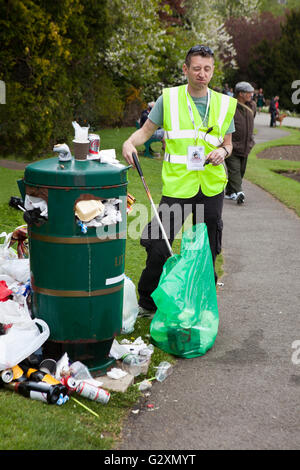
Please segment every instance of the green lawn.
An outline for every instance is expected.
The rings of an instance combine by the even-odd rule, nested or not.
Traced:
[[[100,415],[99,419],[95,417],[71,400],[61,407],[48,405],[26,399],[7,390],[1,390],[0,409],[0,449],[13,450],[32,449],[39,450],[70,449],[74,450],[85,449],[93,450],[112,449],[121,433],[123,420],[140,395],[136,387],[132,386],[125,394],[113,393],[108,405],[102,405],[79,398],[82,402]],[[277,174],[273,170],[300,168],[300,162],[262,160],[255,157],[257,153],[267,147],[277,145],[300,144],[299,130],[288,129],[292,134],[287,138],[255,146],[249,158],[246,178],[262,187],[300,214],[300,187],[299,183]],[[22,213],[7,206],[10,196],[19,194],[16,182],[24,172],[0,168],[0,231],[10,232],[17,226],[23,224]],[[125,271],[136,286],[145,262],[145,252],[138,240],[127,237]],[[161,172],[162,158],[152,159],[141,157],[140,161],[154,201],[158,204],[161,194]],[[102,148],[115,148],[119,159],[123,162],[121,151],[123,141],[130,135],[134,128],[122,128],[124,129],[104,130],[100,131]],[[135,196],[137,204],[143,204],[150,209],[150,205],[136,170],[130,169],[128,173],[129,182],[128,191]],[[135,331],[126,337],[136,339],[139,335],[148,342],[150,320],[140,319],[136,323]],[[148,374],[151,378],[155,372],[154,368],[162,359],[175,363],[175,358],[155,348]],[[217,258],[217,270],[220,277],[222,273],[222,255]],[[173,251],[178,252],[180,248],[180,242],[176,239]],[[134,220],[134,216],[128,215],[128,226]],[[160,144],[156,143],[152,146],[159,152]]]
[[[276,172],[280,171],[300,170],[300,161],[276,160],[257,158],[257,154],[267,148],[271,148],[277,146],[296,145],[300,145],[300,130],[286,127],[281,128],[290,132],[289,136],[265,143],[255,145],[249,156],[245,178],[266,190],[288,207],[294,210],[300,217],[300,183]]]

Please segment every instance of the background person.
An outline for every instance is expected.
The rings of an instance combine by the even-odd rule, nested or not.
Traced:
[[[262,87],[260,88],[256,96],[257,111],[259,112],[265,104],[265,100]]]
[[[238,204],[243,203],[245,199],[245,194],[242,190],[242,182],[246,169],[248,156],[254,144],[253,134],[254,124],[254,118],[256,114],[256,104],[252,97],[254,89],[250,83],[246,82],[238,82],[235,87],[235,95],[238,101],[234,118],[235,132],[232,138],[233,149],[232,153],[225,161],[228,172],[228,181],[225,192],[225,198],[228,199],[236,200]]]
[[[198,45],[191,48],[186,55],[183,71],[187,79],[188,84],[165,89],[155,105],[143,127],[131,135],[123,145],[123,155],[127,162],[134,166],[132,152],[137,154],[136,147],[144,143],[160,125],[164,127],[166,147],[162,171],[162,196],[158,210],[161,218],[165,207],[171,208],[175,205],[181,209],[180,214],[169,211],[168,226],[163,222],[171,245],[182,226],[186,217],[192,212],[194,224],[205,221],[207,228],[213,262],[221,249],[222,227],[222,215],[224,192],[227,179],[223,163],[225,158],[232,151],[231,135],[234,130],[233,118],[236,106],[236,99],[209,89],[208,85],[214,73],[214,53],[208,46]],[[151,295],[158,285],[164,264],[170,255],[164,239],[155,236],[157,223],[155,217],[144,229],[141,239],[141,245],[145,247],[147,252],[146,266],[142,273],[138,286],[140,311],[140,315],[152,317],[156,309]],[[197,148],[201,156],[198,168],[192,171],[188,169],[193,153]],[[197,208],[204,205],[204,220],[199,220]],[[202,166],[205,159],[209,160],[209,164]]]
[[[141,114],[140,121],[140,127],[142,127],[144,125],[148,118],[151,111],[155,104],[153,101],[148,103],[147,109],[143,110]],[[154,133],[152,137],[154,137],[154,138],[162,141],[163,143],[163,149],[165,148],[164,139],[164,131],[162,128],[158,128]],[[152,151],[151,146],[150,149]]]
[[[269,107],[269,112],[271,116],[270,125],[270,127],[276,127],[276,118],[278,113],[279,101],[279,96],[276,95],[276,96],[272,98]]]

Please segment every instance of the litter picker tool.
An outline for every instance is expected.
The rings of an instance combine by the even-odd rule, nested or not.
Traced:
[[[173,252],[167,236],[161,221],[155,205],[153,199],[152,199],[150,191],[143,175],[143,173],[139,162],[136,154],[134,152],[132,155],[135,165],[136,168],[140,176],[147,194],[148,198],[149,199],[154,212],[156,218],[162,232],[163,237],[166,243],[171,256],[173,256]]]

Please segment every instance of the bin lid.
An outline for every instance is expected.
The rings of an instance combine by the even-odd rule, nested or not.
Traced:
[[[58,157],[54,157],[47,159],[38,161],[28,165],[25,169],[24,180],[25,184],[37,186],[72,187],[95,187],[99,188],[127,183],[127,170],[131,167],[120,164],[111,164],[101,163],[96,160],[86,160],[82,161],[73,159],[66,162],[59,161]]]

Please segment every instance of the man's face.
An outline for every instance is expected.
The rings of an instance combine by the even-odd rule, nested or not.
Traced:
[[[251,101],[253,93],[254,92],[244,92],[242,93],[244,100],[244,102],[248,102]]]
[[[214,69],[214,61],[212,57],[203,57],[199,55],[191,56],[191,62],[189,68],[185,63],[183,66],[183,71],[188,80],[189,85],[196,90],[200,90],[207,87],[213,75]]]

